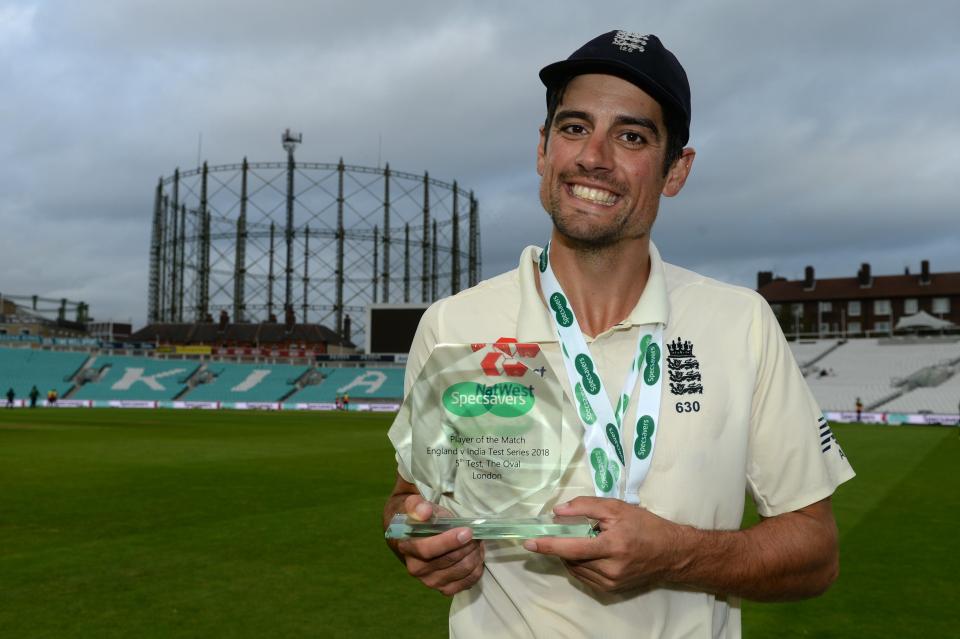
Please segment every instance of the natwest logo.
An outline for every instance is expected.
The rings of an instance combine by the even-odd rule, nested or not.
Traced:
[[[518,343],[516,338],[501,337],[490,346],[490,350],[483,358],[481,362],[481,368],[486,376],[499,376],[522,377],[530,368],[520,360],[534,357],[539,354],[540,348],[538,344],[526,343]],[[470,346],[475,353],[486,348],[488,344],[475,343]]]

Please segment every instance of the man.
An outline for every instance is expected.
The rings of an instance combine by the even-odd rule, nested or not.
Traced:
[[[7,402],[6,404],[6,408],[10,409],[14,408],[15,391],[11,386],[6,393]]]
[[[466,527],[432,537],[394,542],[391,547],[414,577],[452,598],[449,634],[458,637],[740,637],[740,599],[784,600],[815,596],[828,588],[838,572],[837,535],[829,495],[853,474],[810,393],[769,308],[753,291],[720,283],[663,262],[650,237],[661,195],[676,196],[683,188],[696,154],[689,148],[690,94],[685,71],[655,36],[616,31],[599,36],[564,60],[539,72],[547,90],[548,117],[540,133],[537,161],[541,201],[554,223],[548,247],[525,249],[517,269],[433,305],[422,318],[407,365],[407,390],[437,343],[491,343],[505,336],[539,344],[570,398],[575,396],[568,335],[591,357],[605,389],[596,399],[619,405],[616,388],[631,376],[637,353],[651,353],[646,370],[663,371],[624,389],[630,399],[618,433],[629,456],[614,488],[596,467],[596,431],[583,421],[571,401],[563,409],[563,438],[578,445],[545,511],[596,519],[601,533],[594,539],[539,538],[522,542],[477,542]],[[405,512],[423,520],[441,506],[456,510],[455,495],[432,505],[418,493],[409,470],[398,456],[398,478],[384,513]],[[751,494],[763,519],[753,527],[740,531],[745,491]],[[576,321],[567,327],[554,301],[568,304]],[[396,446],[410,436],[396,423],[389,434]]]
[[[31,389],[29,393],[30,404],[30,408],[35,408],[36,406],[39,395],[39,391],[35,384]]]

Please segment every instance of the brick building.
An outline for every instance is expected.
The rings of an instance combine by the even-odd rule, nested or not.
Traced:
[[[923,311],[935,317],[960,325],[960,272],[931,273],[929,261],[923,260],[919,274],[911,274],[907,268],[902,275],[872,275],[870,264],[864,263],[855,277],[816,279],[813,266],[806,266],[804,280],[787,280],[767,271],[758,272],[757,290],[770,304],[778,318],[784,333],[790,336],[883,335],[892,333],[899,319]]]

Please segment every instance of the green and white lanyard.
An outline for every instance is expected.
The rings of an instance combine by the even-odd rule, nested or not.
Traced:
[[[541,286],[553,317],[564,358],[564,362],[574,395],[573,400],[584,429],[584,448],[588,451],[597,496],[622,498],[631,503],[638,503],[637,492],[650,468],[659,422],[663,362],[663,324],[642,325],[631,367],[615,408],[611,404],[602,380],[596,369],[588,346],[571,307],[550,265],[549,242],[540,255]],[[622,445],[623,421],[636,384],[642,378],[643,382],[638,398],[637,420],[633,450],[628,464]],[[619,491],[619,480],[626,468],[627,476],[625,495]]]

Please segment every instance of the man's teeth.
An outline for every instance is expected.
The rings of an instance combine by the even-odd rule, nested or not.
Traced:
[[[608,191],[600,189],[592,188],[580,185],[572,185],[572,194],[578,198],[602,204],[609,205],[615,203],[618,197],[617,195]]]

